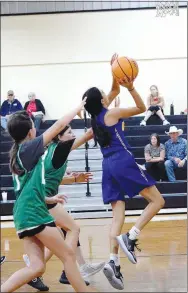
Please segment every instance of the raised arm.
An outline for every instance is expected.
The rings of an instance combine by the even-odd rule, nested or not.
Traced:
[[[107,98],[106,105],[109,106],[120,92],[120,88],[119,84],[115,78],[114,77],[113,75],[112,79],[113,77],[112,82],[112,86],[110,91],[107,96]],[[114,54],[111,59],[110,64],[111,65],[112,65],[114,61],[118,58],[118,55],[116,54]]]
[[[59,132],[65,128],[77,114],[82,108],[85,104],[85,98],[76,108],[67,114],[57,121],[48,129],[43,133],[43,136],[44,146],[51,142],[54,137],[59,134]]]
[[[115,108],[119,108],[120,106],[120,97],[119,96],[115,98],[115,104],[114,102],[115,106],[114,104]]]
[[[142,99],[139,94],[133,86],[133,83],[125,83],[121,81],[120,81],[122,86],[126,87],[130,93],[132,97],[135,102],[136,106],[135,107],[125,108],[116,108],[109,110],[109,111],[105,117],[105,121],[107,126],[113,125],[121,118],[128,118],[132,116],[140,114],[146,111],[146,108],[144,103]],[[108,123],[107,121],[108,119]]]
[[[110,89],[110,91],[108,95],[107,96],[107,103],[106,103],[108,107],[110,105],[120,92],[120,88],[119,84],[113,76],[111,91]]]

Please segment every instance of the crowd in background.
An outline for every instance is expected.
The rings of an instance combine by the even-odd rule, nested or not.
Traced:
[[[187,169],[187,140],[181,137],[184,131],[174,126],[171,126],[169,132],[164,132],[171,137],[164,144],[160,143],[160,136],[155,133],[150,136],[150,143],[146,145],[144,151],[145,161],[145,167],[148,173],[157,181],[164,181],[168,180],[171,182],[176,182],[175,170],[179,168]],[[8,118],[11,114],[23,109],[27,111],[33,122],[37,131],[39,130],[45,114],[45,109],[42,103],[36,96],[34,92],[30,92],[28,95],[28,100],[23,107],[18,99],[16,99],[13,91],[9,90],[7,94],[7,99],[3,103],[0,110],[1,120],[1,127],[2,131],[6,132]],[[145,127],[148,120],[152,115],[156,115],[163,121],[163,125],[168,125],[170,124],[166,119],[164,115],[164,104],[165,106],[164,98],[159,93],[158,87],[153,84],[150,88],[150,95],[148,96],[147,103],[148,110],[147,110],[145,118],[141,121],[140,125]],[[120,107],[120,98],[116,97],[113,107]],[[81,119],[85,119],[82,110],[78,115]],[[94,138],[94,143],[93,147],[97,147],[97,142]],[[187,113],[185,109],[183,115]]]
[[[40,129],[41,123],[45,114],[45,109],[42,103],[38,98],[37,100],[35,93],[31,92],[28,95],[29,102],[28,100],[23,107],[19,100],[15,98],[15,93],[11,90],[9,90],[7,94],[7,98],[3,103],[0,110],[1,122],[1,126],[2,130],[6,132],[7,126],[7,121],[10,115],[20,110],[26,110],[33,121],[36,129],[37,131]]]
[[[149,174],[158,181],[166,181],[167,177],[170,182],[175,182],[176,180],[175,174],[174,170],[178,168],[182,168],[186,170],[187,168],[187,140],[181,137],[183,133],[182,129],[178,129],[174,126],[171,126],[169,132],[165,133],[170,136],[170,139],[166,141],[164,145],[160,143],[160,139],[159,135],[155,133],[151,135],[149,144],[145,146],[145,150],[144,151],[146,163],[145,164],[146,169]]]

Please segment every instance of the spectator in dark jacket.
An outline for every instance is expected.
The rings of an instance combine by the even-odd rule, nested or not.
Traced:
[[[24,108],[28,113],[33,120],[34,122],[35,127],[37,131],[41,128],[40,127],[43,117],[45,114],[45,109],[42,103],[39,99],[36,99],[36,97],[35,93],[31,92],[28,95],[29,101],[25,103]]]
[[[8,118],[11,114],[23,109],[23,108],[20,102],[16,99],[15,98],[14,92],[11,90],[9,90],[7,94],[7,100],[4,101],[2,105],[0,110],[1,120],[1,127],[4,129],[6,129],[7,125],[7,120]]]

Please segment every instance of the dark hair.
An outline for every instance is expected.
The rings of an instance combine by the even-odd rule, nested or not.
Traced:
[[[16,158],[19,147],[19,143],[26,138],[30,129],[32,129],[32,123],[31,119],[26,111],[19,111],[15,113],[14,113],[9,117],[7,125],[7,128],[10,135],[13,138],[14,142],[12,147],[10,151],[10,169],[12,173],[19,174],[21,173],[21,170],[19,170],[19,167],[16,161]]]
[[[87,97],[85,106],[84,106],[86,110],[91,116],[91,124],[95,138],[101,147],[105,147],[109,146],[111,140],[111,136],[109,131],[104,127],[103,126],[98,124],[96,120],[96,117],[99,115],[103,108],[102,101],[103,97],[99,89],[95,87],[92,87],[85,92],[82,98],[83,100],[86,96]],[[85,119],[86,121],[86,116]]]
[[[64,128],[64,129],[59,132],[53,139],[53,142],[57,143],[58,141],[59,143],[59,137],[58,139],[59,134],[61,136],[72,126],[68,125]]]
[[[86,103],[84,107],[85,107],[86,111],[91,115],[91,117],[97,116],[101,111],[103,107],[102,102],[101,104],[102,98],[103,98],[101,93],[99,89],[95,87],[91,87],[93,88],[88,89],[84,94],[82,98],[83,100],[86,96],[87,98]]]
[[[150,145],[151,143],[151,139],[153,136],[156,137],[157,141],[157,145],[159,148],[160,144],[160,138],[158,134],[157,133],[153,133],[152,135],[151,133],[150,140]]]

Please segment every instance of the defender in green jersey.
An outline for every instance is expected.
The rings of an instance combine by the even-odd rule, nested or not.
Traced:
[[[18,235],[23,239],[25,248],[30,257],[30,266],[19,270],[10,277],[1,287],[1,292],[13,292],[28,282],[44,273],[45,269],[44,252],[44,246],[48,247],[60,260],[64,262],[65,271],[70,282],[76,292],[88,292],[88,289],[77,267],[75,253],[71,246],[67,245],[58,230],[54,222],[53,218],[49,213],[45,201],[45,176],[44,159],[48,152],[44,153],[44,147],[49,144],[52,140],[74,117],[81,109],[85,103],[84,101],[72,111],[59,120],[40,136],[36,138],[36,131],[33,122],[26,111],[20,111],[11,115],[8,122],[8,129],[9,133],[13,139],[14,143],[10,153],[10,165],[14,179],[14,186],[16,194],[16,200],[14,208],[14,220]]]
[[[16,201],[14,205],[13,211],[14,221],[15,227],[20,238],[24,238],[24,236],[27,236],[27,231],[40,226],[41,225],[55,221],[49,213],[45,201],[45,182],[44,161],[47,151],[44,154],[43,137],[36,137],[29,145],[27,142],[19,145],[16,160],[17,160],[17,164],[20,170],[20,175],[13,173],[13,178]],[[38,161],[33,169],[24,167],[24,158],[22,159],[23,155],[25,151],[28,156],[27,160],[28,160],[32,150],[32,161],[35,157]]]
[[[51,214],[55,219],[57,224],[61,229],[65,236],[68,232],[68,237],[72,239],[71,244],[75,250],[77,244],[76,254],[81,273],[84,279],[88,279],[88,277],[97,273],[105,266],[105,262],[89,264],[84,259],[78,238],[79,228],[74,220],[61,204],[53,203],[62,195],[57,195],[59,185],[86,182],[91,179],[91,173],[74,173],[74,176],[64,177],[67,165],[67,158],[70,152],[71,151],[77,148],[87,141],[92,137],[92,133],[93,132],[89,131],[80,138],[75,141],[75,137],[72,131],[69,125],[64,128],[48,147],[48,151],[44,161],[45,171],[45,178],[46,182],[45,187],[47,197],[46,202],[52,203],[47,205],[49,210]],[[40,290],[42,283],[41,278],[37,278],[37,280],[33,280],[29,285],[39,290]],[[67,278],[64,269],[59,281],[64,284],[70,284]],[[45,256],[46,263],[50,259],[53,254],[51,251],[47,249]],[[29,257],[25,254],[23,258],[27,265],[29,265]],[[86,284],[89,285],[89,282],[86,281]],[[43,283],[43,289],[45,286]]]

